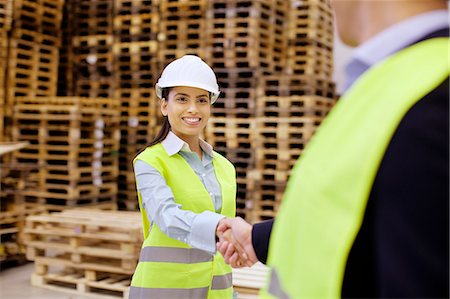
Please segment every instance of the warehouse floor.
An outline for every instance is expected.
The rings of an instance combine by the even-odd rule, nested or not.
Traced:
[[[24,265],[6,269],[0,272],[0,299],[74,299],[90,299],[95,298],[91,296],[73,295],[58,291],[35,287],[31,286],[30,278],[34,268],[34,264],[30,262]],[[258,299],[259,297],[255,295],[250,295],[240,294],[237,299]]]
[[[0,298],[3,299],[71,299],[87,299],[92,297],[77,295],[66,294],[66,293],[34,287],[31,286],[30,278],[34,268],[34,263],[28,263],[21,266],[6,269],[0,272]]]

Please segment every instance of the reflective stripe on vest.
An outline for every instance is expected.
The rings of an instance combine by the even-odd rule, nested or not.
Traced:
[[[230,273],[228,273],[224,275],[217,275],[213,276],[211,287],[212,290],[221,290],[229,288],[232,286],[232,274]]]
[[[450,73],[448,60],[449,46],[449,38],[436,38],[419,43],[395,54],[363,75],[335,107],[324,121],[306,148],[302,156],[293,168],[272,233],[269,251],[269,265],[273,268],[269,284],[260,294],[265,298],[337,298],[341,296],[341,289],[348,255],[362,223],[367,202],[378,168],[391,139],[400,122],[412,106],[443,82]]]
[[[130,292],[129,297],[132,298],[206,298],[208,293],[208,287],[200,288],[185,289],[177,288],[146,288],[130,286]],[[232,277],[231,273],[225,275],[219,276],[214,276],[211,286],[211,290],[221,290],[233,287],[232,286]]]
[[[192,248],[163,247],[143,247],[140,255],[139,262],[161,262],[184,263],[188,264],[195,263],[210,262],[214,259],[212,255],[204,251],[198,249]]]
[[[132,279],[130,293],[130,299],[145,298],[232,298],[232,279],[230,266],[226,265],[220,253],[213,255],[198,249],[193,248],[183,242],[169,237],[154,223],[149,233],[150,226],[146,212],[143,208],[141,195],[138,191],[139,204],[142,216],[145,240],[141,251],[140,260]],[[158,144],[147,149],[136,158],[147,163],[159,171],[174,194],[174,200],[183,209],[198,213],[208,210],[214,212],[214,207],[211,199],[206,189],[189,164],[178,154],[168,156],[162,145]],[[234,166],[227,159],[214,152],[213,162],[214,170],[222,192],[222,214],[229,217],[235,217],[236,182]]]
[[[184,298],[206,298],[208,291],[208,287],[200,288],[187,289],[173,288],[145,288],[130,286],[129,298],[169,298],[173,299]]]

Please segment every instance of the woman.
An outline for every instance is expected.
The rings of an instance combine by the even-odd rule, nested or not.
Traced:
[[[223,257],[215,251],[217,225],[224,217],[234,217],[235,213],[236,180],[234,166],[221,155],[213,151],[211,146],[199,138],[210,116],[211,105],[219,96],[218,84],[213,70],[197,56],[187,55],[170,63],[164,70],[156,86],[156,92],[161,101],[161,111],[164,117],[164,122],[160,132],[152,143],[136,157],[134,166],[137,184],[139,203],[142,216],[145,240],[142,247],[139,263],[133,276],[129,298],[232,298],[233,294],[230,267],[224,263]]]

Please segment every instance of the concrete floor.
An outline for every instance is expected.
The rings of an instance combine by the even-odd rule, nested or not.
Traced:
[[[92,299],[92,297],[77,295],[73,295],[48,289],[33,287],[30,281],[31,275],[34,270],[34,263],[28,263],[24,265],[7,269],[0,272],[0,298],[3,299],[58,299]]]

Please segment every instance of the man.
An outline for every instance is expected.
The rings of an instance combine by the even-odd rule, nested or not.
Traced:
[[[246,251],[247,259],[238,256],[234,246],[224,240],[216,247],[233,266],[240,264],[250,265],[258,259],[264,262],[269,251],[268,263],[272,269],[268,288],[261,295],[285,298],[318,297],[370,297],[449,298],[449,73],[448,48],[449,26],[447,2],[442,0],[408,0],[402,1],[332,0],[339,36],[346,44],[357,47],[354,58],[348,66],[349,89],[327,118],[294,168],[272,233],[273,220],[256,224],[252,227],[241,219],[225,219],[217,229],[224,232],[229,228],[235,242]]]

